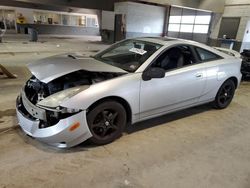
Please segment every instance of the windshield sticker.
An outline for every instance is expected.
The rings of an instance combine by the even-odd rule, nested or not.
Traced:
[[[132,52],[142,55],[143,55],[148,52],[142,49],[136,48],[132,47],[134,48],[132,48],[128,51]]]

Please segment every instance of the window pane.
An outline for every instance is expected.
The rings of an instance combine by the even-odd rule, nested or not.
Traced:
[[[179,46],[171,48],[166,51],[158,57],[156,61],[152,64],[152,67],[158,67],[162,68],[167,71],[177,68],[181,68],[182,67],[191,65],[197,63],[194,61],[195,59],[191,50],[189,46],[185,46],[179,45]]]
[[[160,48],[162,47],[161,45],[153,43],[143,41],[131,40],[126,40],[124,41],[116,44],[112,46],[105,51],[95,56],[99,61],[103,61],[103,62],[120,68],[125,70],[129,72],[134,72],[153,54]]]
[[[192,32],[197,33],[206,33],[204,34],[208,33],[209,25],[194,25],[194,31]]]
[[[179,32],[180,28],[180,24],[169,24],[168,29],[168,31],[177,32]]]
[[[70,16],[68,15],[62,15],[62,24],[65,25],[70,25]]]
[[[195,19],[195,16],[182,16],[181,23],[193,24]]]
[[[169,23],[180,23],[181,21],[181,16],[170,16],[169,21]]]
[[[82,26],[86,26],[86,16],[81,16],[80,20],[80,24],[78,25]]]
[[[195,20],[195,24],[209,24],[210,22],[211,16],[209,15],[210,16],[205,15],[207,16],[196,16]]]
[[[182,24],[180,28],[180,32],[192,33],[193,31],[193,25],[190,25]]]
[[[207,50],[200,48],[196,48],[197,51],[200,58],[200,60],[205,61],[220,59],[221,58],[217,55]]]

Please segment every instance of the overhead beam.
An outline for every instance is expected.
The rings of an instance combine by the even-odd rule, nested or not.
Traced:
[[[1,0],[1,5],[10,6],[20,7],[31,8],[40,8],[45,6],[62,7],[73,7],[90,9],[107,10],[113,10],[114,6],[114,2],[116,2],[116,0],[93,0],[89,1],[69,0],[52,0],[54,1],[48,0]]]
[[[59,7],[73,7],[91,9],[106,10],[113,11],[114,9],[114,3],[117,2],[126,1],[124,0],[52,0],[54,1],[48,0],[1,0],[1,5],[32,8],[41,8],[45,6],[50,7],[48,6]],[[144,2],[163,5],[176,5],[194,8],[200,9],[204,9],[209,10],[215,12],[223,12],[224,10],[225,0],[132,0],[130,1],[139,2]]]

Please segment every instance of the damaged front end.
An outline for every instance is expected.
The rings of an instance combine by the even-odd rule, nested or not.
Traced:
[[[61,103],[79,93],[89,88],[93,84],[117,77],[122,73],[92,72],[83,70],[79,70],[57,78],[47,83],[42,82],[33,75],[26,83],[17,99],[17,112],[19,123],[24,131],[29,135],[47,143],[53,145],[60,147],[69,147],[78,144],[92,136],[88,128],[86,120],[86,111],[83,109],[71,109],[60,106]],[[71,126],[75,126],[76,123],[78,126],[76,131],[72,132]]]

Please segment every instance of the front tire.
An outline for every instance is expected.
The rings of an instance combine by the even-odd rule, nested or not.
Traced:
[[[215,108],[219,109],[223,109],[227,107],[231,102],[233,98],[235,91],[235,87],[236,87],[234,83],[230,78],[229,80],[225,81],[220,88],[216,96],[214,103]]]
[[[87,115],[87,120],[89,128],[93,136],[89,139],[93,144],[100,145],[108,144],[109,143],[120,137],[126,125],[127,119],[126,111],[123,106],[119,103],[114,101],[106,101],[100,104],[99,104],[92,109]]]

